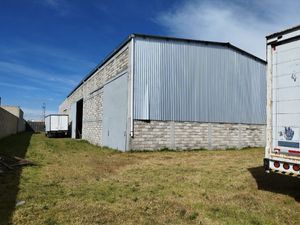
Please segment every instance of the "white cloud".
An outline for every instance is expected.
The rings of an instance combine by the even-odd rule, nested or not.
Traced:
[[[40,90],[42,89],[33,86],[25,85],[20,85],[12,83],[4,82],[0,82],[0,86],[15,88],[19,89],[28,90]]]
[[[11,73],[24,76],[27,77],[36,79],[39,81],[44,81],[57,82],[65,84],[74,86],[77,82],[71,79],[69,79],[65,78],[65,75],[55,75],[46,71],[32,68],[18,63],[14,63],[5,61],[0,61],[0,71],[8,73]]]
[[[96,63],[83,57],[83,56],[75,52],[53,46],[44,45],[23,41],[19,41],[12,47],[10,46],[0,45],[0,50],[4,55],[5,60],[0,60],[0,78],[2,77],[1,72],[15,76],[18,76],[40,85],[47,86],[55,84],[57,91],[57,86],[61,87],[64,92],[68,91],[75,86],[76,86],[83,76],[85,74],[95,67]],[[30,58],[30,61],[26,59]]]
[[[24,56],[29,57],[35,62],[52,65],[53,64],[60,69],[74,73],[74,72],[78,70],[78,66],[85,68],[93,68],[97,63],[86,59],[79,53],[49,45],[43,45],[35,43],[20,40],[15,42],[14,46],[0,45],[0,51],[5,55],[7,59],[11,59],[10,62],[19,57],[23,59]]]
[[[265,58],[265,36],[271,33],[276,32],[294,25],[300,24],[300,15],[297,11],[300,6],[300,2],[295,0],[286,1],[274,0],[248,1],[237,0],[233,1],[220,1],[196,0],[194,1],[188,1],[174,7],[169,11],[161,13],[156,20],[160,24],[167,29],[168,34],[181,37],[226,42],[229,42],[241,48],[262,58]]]

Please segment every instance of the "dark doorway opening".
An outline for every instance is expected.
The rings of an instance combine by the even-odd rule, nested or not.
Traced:
[[[77,104],[76,121],[76,139],[81,139],[82,137],[82,129],[83,113],[83,99],[82,99],[78,101]]]

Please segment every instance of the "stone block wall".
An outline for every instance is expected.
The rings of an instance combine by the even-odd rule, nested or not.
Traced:
[[[129,43],[128,43],[97,71],[74,92],[59,106],[59,113],[68,114],[71,122],[71,105],[81,99],[83,99],[83,119],[82,138],[88,141],[93,144],[100,145],[102,144],[102,122],[103,110],[102,106],[103,98],[103,86],[108,82],[119,75],[129,70]]]
[[[131,150],[151,150],[168,148],[169,149],[218,149],[252,147],[261,147],[265,145],[265,125],[239,124],[213,123],[191,122],[161,121],[143,121],[135,120],[134,125],[134,138],[131,139]]]
[[[94,93],[88,98],[84,100],[83,109],[84,113],[83,128],[83,133],[82,138],[86,140],[89,140],[90,143],[97,145],[102,145],[102,129],[103,107],[103,89],[100,89],[100,90]]]

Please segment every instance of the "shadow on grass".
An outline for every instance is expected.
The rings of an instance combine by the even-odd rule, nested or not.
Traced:
[[[262,166],[260,167],[248,168],[249,171],[255,179],[259,190],[263,190],[275,193],[278,193],[288,195],[292,197],[298,202],[300,202],[300,180],[299,178],[291,177],[283,175],[271,173],[270,174],[266,173],[265,174],[264,167]]]
[[[0,224],[3,225],[11,224],[10,221],[13,213],[16,207],[17,195],[18,195],[20,178],[22,170],[21,168],[15,170],[4,173],[5,174],[0,174]],[[32,133],[27,132],[8,137],[0,140],[0,155],[5,156],[10,156],[12,157],[17,156],[23,158],[25,158],[26,153],[31,139]]]

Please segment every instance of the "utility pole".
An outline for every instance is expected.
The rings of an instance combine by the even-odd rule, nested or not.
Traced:
[[[43,114],[42,121],[45,122],[46,106],[46,105],[44,102],[42,105]]]

